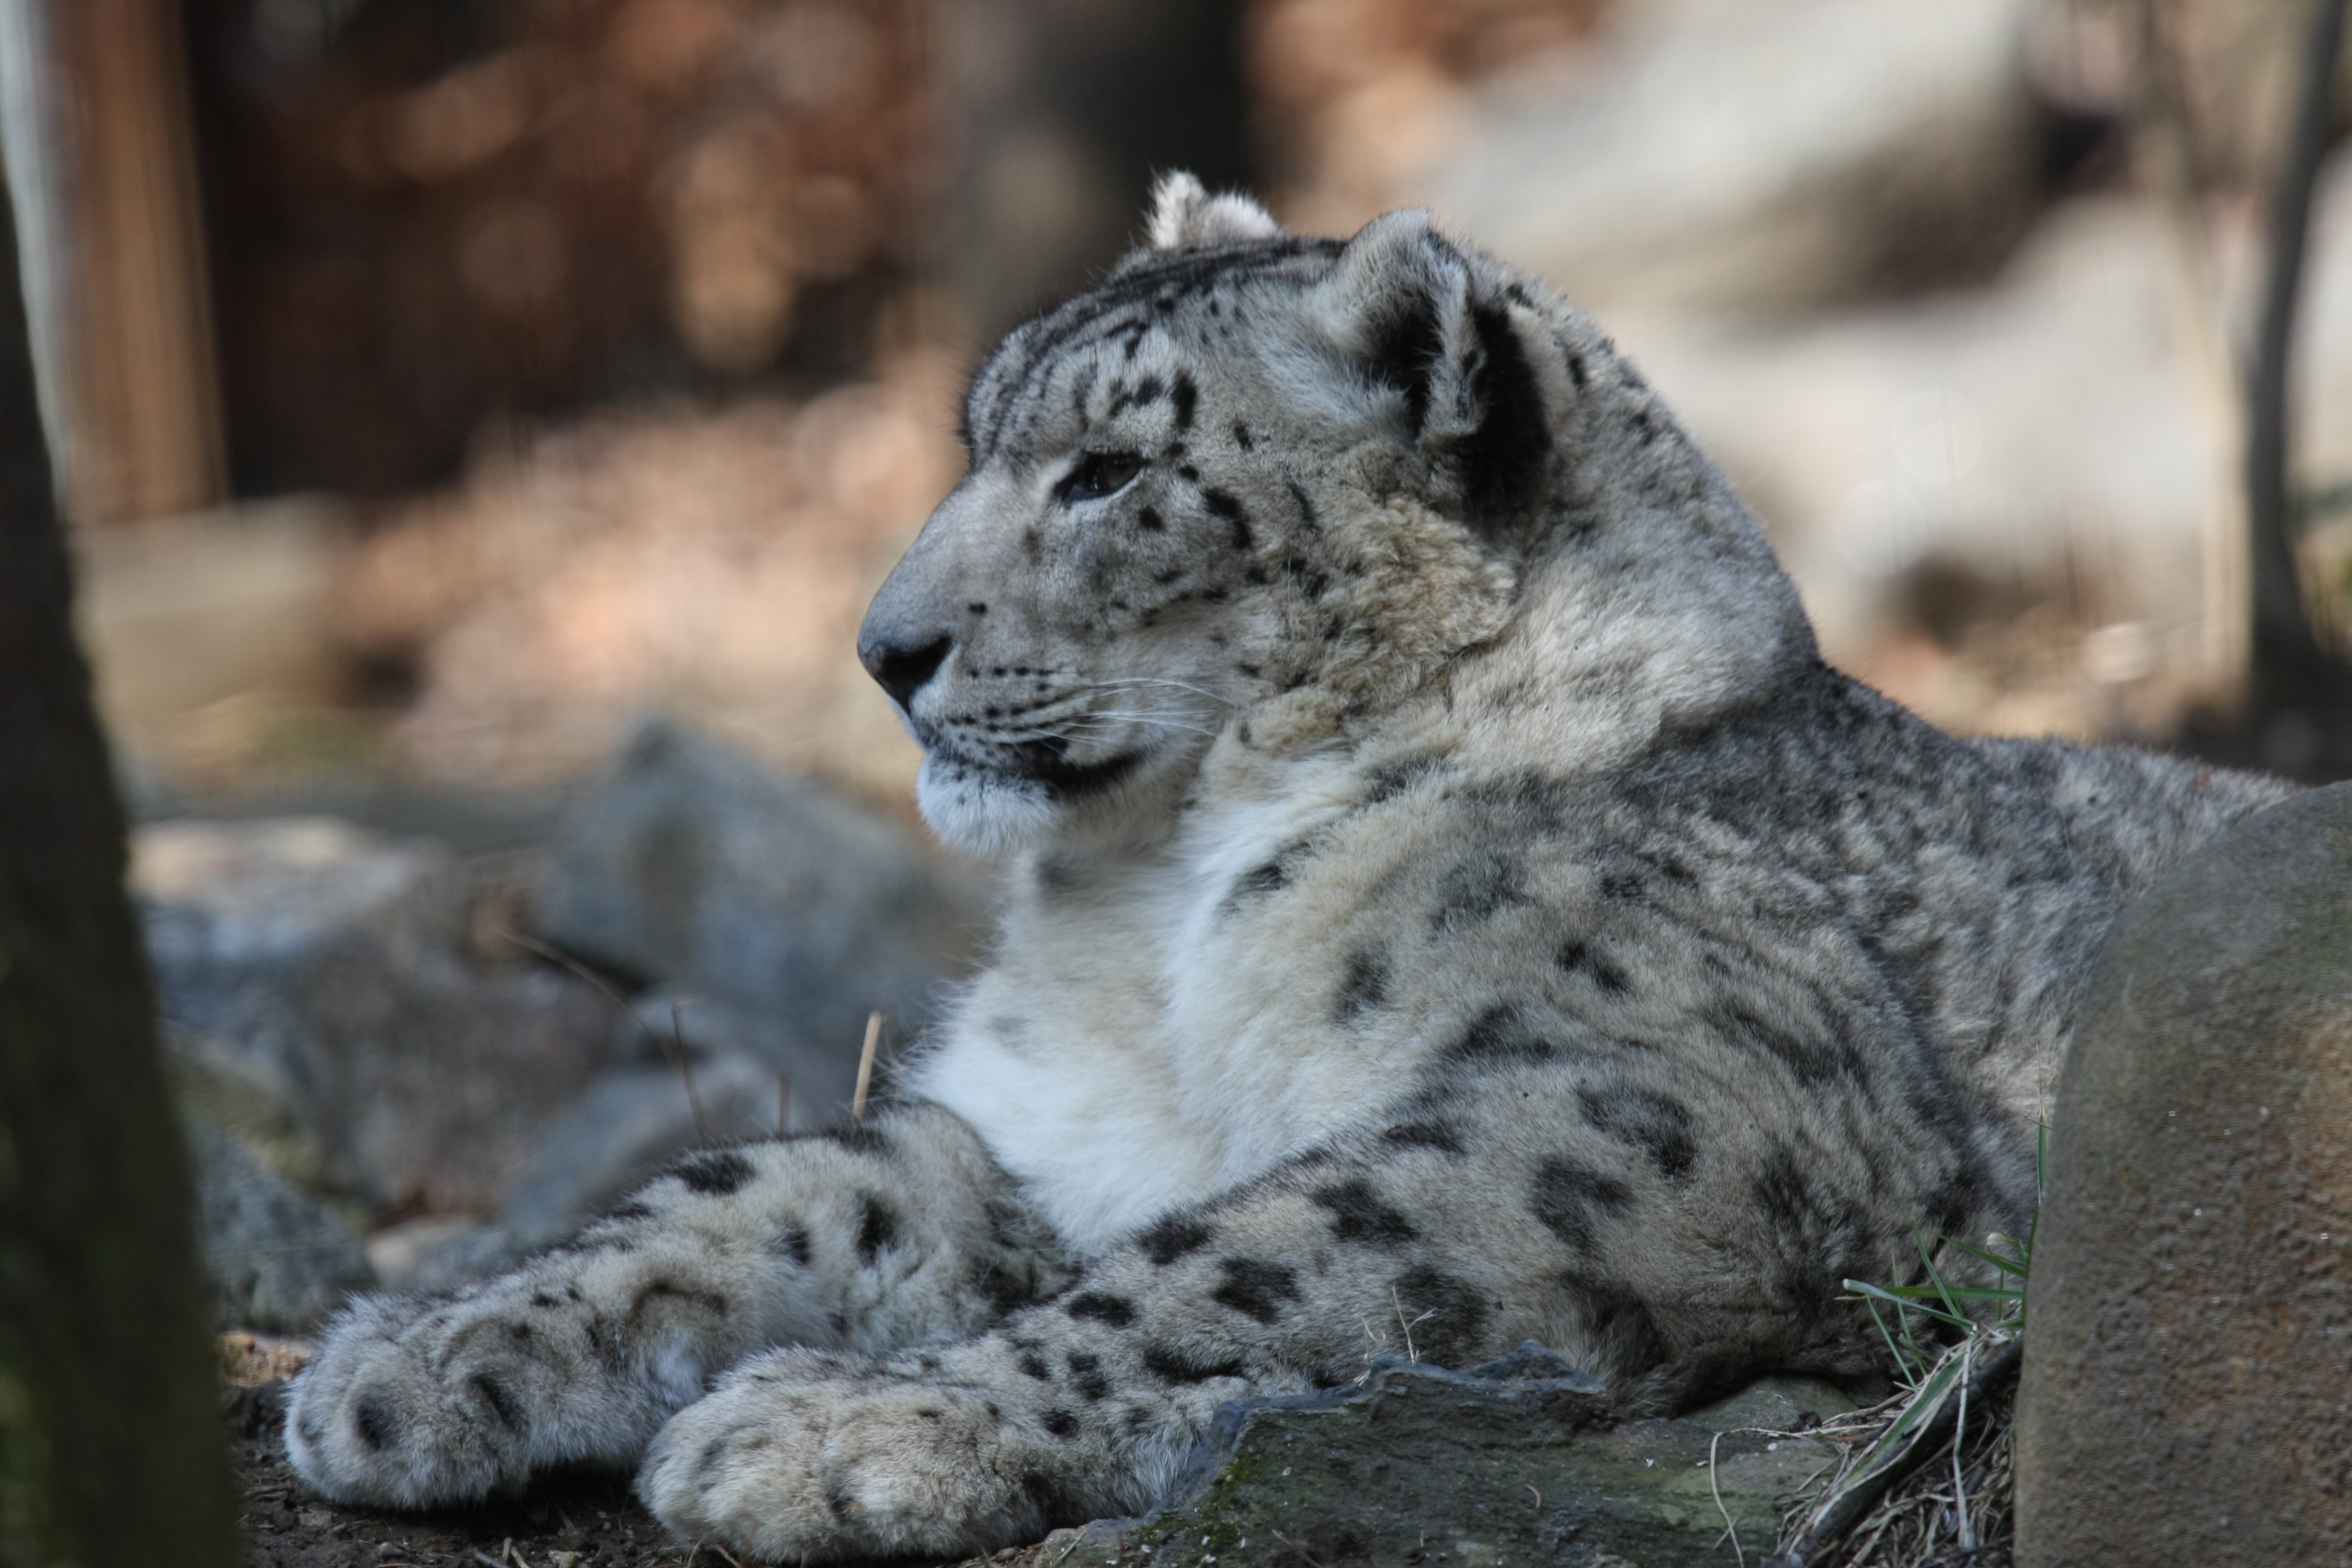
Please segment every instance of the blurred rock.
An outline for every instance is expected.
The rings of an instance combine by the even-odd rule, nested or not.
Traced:
[[[519,1172],[497,1217],[488,1221],[459,1215],[428,1215],[387,1226],[367,1238],[367,1256],[387,1289],[444,1291],[507,1268],[528,1254],[564,1238],[689,1151],[772,1136],[782,1120],[793,1131],[806,1131],[814,1121],[786,1103],[781,1075],[763,1062],[739,1054],[706,1057],[697,1052],[681,1071],[670,1066],[618,1066],[602,1074],[572,1105],[541,1131]]]
[[[740,1054],[693,1061],[683,1073],[667,1067],[615,1068],[602,1075],[570,1110],[545,1131],[518,1175],[497,1222],[522,1249],[555,1241],[618,1202],[680,1155],[697,1148],[773,1136],[785,1110],[779,1072],[765,1062]],[[794,1096],[790,1131],[823,1124]]]
[[[534,923],[551,942],[641,977],[667,981],[703,1000],[681,1012],[688,1036],[755,1056],[789,1077],[795,1103],[820,1123],[846,1112],[868,1013],[887,1012],[894,1039],[910,1038],[930,1019],[933,990],[960,967],[985,927],[985,910],[971,882],[924,854],[905,827],[814,782],[779,777],[724,745],[667,721],[644,726],[625,747],[611,777],[581,799],[564,823],[534,896]],[[667,1009],[646,1024],[667,1032]]]
[[[197,1181],[199,1244],[214,1287],[215,1319],[224,1326],[295,1332],[314,1327],[339,1307],[348,1292],[373,1288],[376,1279],[356,1236],[334,1209],[274,1173],[248,1152],[227,1130],[200,1115],[183,1118]]]
[[[296,1186],[317,1194],[331,1191],[335,1184],[321,1150],[306,1127],[289,1077],[277,1066],[230,1042],[165,1021],[162,1032],[166,1068],[176,1104],[185,1114],[215,1123],[235,1136],[248,1154]]]
[[[394,1291],[428,1290],[497,1268],[516,1250],[484,1220],[467,1215],[429,1215],[394,1223],[370,1233],[363,1245],[366,1257],[383,1288]],[[469,1267],[477,1254],[487,1254],[480,1268]]]
[[[507,1270],[541,1246],[494,1221],[465,1216],[433,1215],[388,1226],[367,1238],[368,1255],[386,1289],[431,1294],[454,1290],[468,1283]]]
[[[545,1122],[569,1102],[598,1068],[609,1026],[607,999],[569,974],[536,968],[488,969],[467,962],[446,947],[400,939],[380,942],[362,937],[339,944],[302,976],[292,1000],[307,1019],[308,1096],[314,1123],[340,1173],[374,1202],[412,1204],[431,1210],[475,1208],[496,1200]]]
[[[263,1098],[283,1096],[336,1185],[375,1205],[448,1210],[494,1206],[539,1126],[571,1100],[602,1065],[612,1005],[591,985],[495,940],[509,868],[488,878],[432,846],[393,842],[326,818],[226,823],[168,822],[138,830],[132,882],[145,913],[162,1011],[175,1040],[201,1039],[214,1085],[236,1077]]]
[[[1416,194],[1476,243],[1542,273],[1579,302],[1602,308],[1628,304],[1786,309],[1986,271],[2023,233],[2039,204],[2036,131],[2022,49],[2028,0],[1943,0],[1936,5],[1889,5],[1874,0],[1660,0],[1627,8],[1591,51],[1523,79],[1496,81],[1469,114],[1454,151],[1419,180]]]
[[[215,1042],[259,1082],[294,1084],[300,1075],[302,1026],[288,1008],[285,994],[293,975],[350,933],[391,923],[453,868],[448,857],[428,844],[387,841],[328,817],[300,817],[234,824],[172,820],[143,826],[135,833],[131,881],[142,907],[165,1023]]]
[[[2201,675],[2201,537],[2210,507],[2227,479],[2177,325],[2168,239],[2154,215],[2128,196],[2079,197],[2054,209],[1992,287],[1767,324],[1662,311],[1621,311],[1608,324],[1760,515],[1803,595],[1829,655],[1938,722],[1977,731],[2163,734]],[[2298,328],[2295,442],[2302,487],[2323,494],[2352,475],[2352,157],[2336,158],[2319,194],[2305,313]],[[2352,534],[2317,510],[2304,541],[2314,589],[2352,583]],[[2230,278],[2243,279],[2248,235],[2221,225]],[[2000,631],[1980,655],[1977,632]]]

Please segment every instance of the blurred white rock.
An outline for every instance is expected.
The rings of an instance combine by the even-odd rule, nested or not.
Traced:
[[[2028,0],[1950,0],[1893,5],[1878,0],[1656,0],[1627,8],[1593,48],[1492,82],[1464,117],[1451,147],[1412,185],[1447,225],[1547,277],[1583,304],[1783,309],[1827,301],[1999,260],[2039,205],[2035,110],[2024,67]]]
[[[2120,200],[2076,203],[2054,214],[1997,287],[1902,305],[1767,324],[1625,312],[1610,323],[1695,434],[1766,519],[1833,657],[1856,653],[1911,608],[1895,601],[1904,575],[1931,562],[2024,590],[2042,588],[2076,565],[2105,599],[2095,617],[2178,627],[2197,616],[2199,534],[2213,479],[2209,437],[2198,419],[2168,320],[2163,237],[2137,204]]]
[[[2194,660],[2200,592],[2200,531],[2224,475],[2179,342],[2166,238],[2144,205],[2122,195],[2081,198],[2055,207],[1994,286],[1892,305],[1764,323],[1663,310],[1614,311],[1607,322],[1763,518],[1835,658],[1856,658],[1896,620],[1917,614],[1902,595],[1923,567],[1952,568],[2029,599],[2061,592],[2086,627],[2132,624],[2092,655],[2110,679],[2137,679]],[[2352,157],[2337,157],[2322,191],[2295,359],[2297,484],[2315,490],[2352,477]]]

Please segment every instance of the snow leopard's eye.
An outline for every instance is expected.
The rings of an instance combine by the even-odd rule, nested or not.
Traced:
[[[1144,467],[1144,459],[1137,453],[1123,451],[1088,451],[1082,454],[1057,490],[1064,502],[1092,500],[1114,495],[1130,483]]]

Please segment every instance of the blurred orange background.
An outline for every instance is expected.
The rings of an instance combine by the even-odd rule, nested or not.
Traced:
[[[1388,205],[1428,204],[1452,231],[1544,273],[1620,335],[1765,518],[1839,661],[1956,729],[2173,739],[2216,684],[2215,529],[2230,515],[2231,360],[2250,316],[2263,192],[2281,154],[2301,8],[2277,0],[14,0],[0,31],[0,116],[105,706],[148,814],[399,790],[537,789],[592,770],[637,714],[679,710],[768,756],[903,807],[914,753],[849,655],[862,603],[958,471],[952,403],[989,337],[1119,253],[1154,172],[1179,166],[1262,194],[1294,226],[1341,234]],[[2341,647],[2352,574],[2352,171],[2339,153],[2324,171],[2294,382],[2302,556],[2314,615]],[[2288,724],[2255,760],[2307,772],[2327,748]],[[2168,184],[2158,153],[2178,143],[2188,173]]]

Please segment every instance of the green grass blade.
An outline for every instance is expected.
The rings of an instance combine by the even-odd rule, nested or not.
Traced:
[[[2022,1253],[2013,1257],[1982,1248],[1954,1237],[1944,1237],[1942,1243],[1994,1268],[2003,1274],[2023,1279],[2028,1278],[2029,1268],[2028,1256]]]
[[[1952,1295],[1948,1284],[1936,1266],[1930,1248],[1922,1231],[1915,1224],[1914,1232],[1915,1243],[1928,1279],[1942,1300],[1948,1312],[1964,1324],[1969,1321]]]
[[[1847,1279],[1843,1282],[1847,1290],[1865,1299],[1882,1300],[1905,1311],[1915,1312],[1963,1331],[1975,1327],[1972,1321],[1953,1308],[1949,1310],[1928,1304],[1941,1299],[1941,1293],[1928,1287],[1907,1287],[1885,1288],[1853,1279]],[[1898,1292],[1919,1291],[1925,1293],[1918,1299],[1911,1299]],[[1905,1331],[1906,1341],[1911,1339],[1906,1320]]]
[[[2001,1287],[1948,1286],[1939,1289],[1933,1286],[1894,1286],[1871,1288],[1912,1305],[1942,1300],[1947,1295],[1959,1300],[2013,1300],[2023,1299],[2023,1290]]]
[[[1906,1387],[1916,1389],[1919,1381],[1919,1370],[1913,1365],[1911,1359],[1896,1342],[1878,1311],[1876,1303],[1865,1295],[1863,1299],[1874,1323],[1887,1349],[1897,1375]],[[1855,1282],[1850,1280],[1845,1283],[1851,1288]]]

